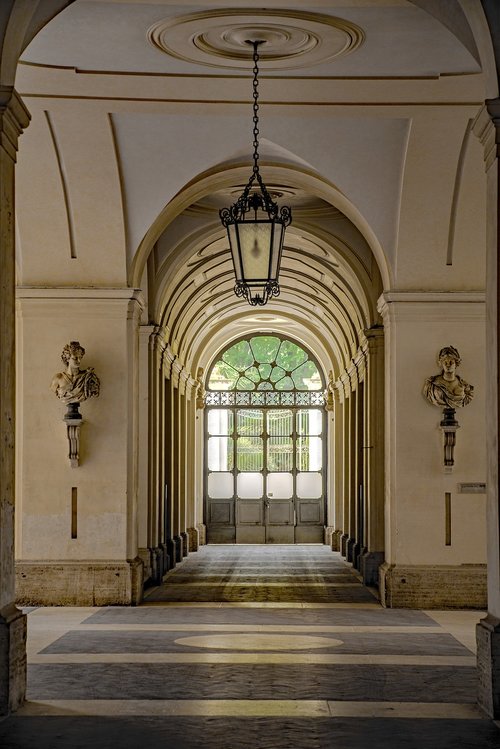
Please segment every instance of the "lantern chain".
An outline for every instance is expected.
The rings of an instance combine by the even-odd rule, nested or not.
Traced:
[[[254,163],[253,172],[256,176],[259,172],[258,164],[259,154],[258,150],[259,146],[259,114],[258,116],[259,106],[258,102],[259,96],[259,92],[258,88],[259,84],[258,77],[259,70],[258,63],[259,61],[258,46],[264,42],[260,40],[255,40],[251,42],[254,48],[253,55],[253,60],[254,64],[253,71],[253,139],[253,145],[254,149],[253,158]]]

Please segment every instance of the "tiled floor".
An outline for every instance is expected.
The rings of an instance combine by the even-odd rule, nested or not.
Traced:
[[[494,723],[482,717],[475,705],[474,626],[481,612],[427,612],[384,609],[338,556],[322,546],[211,546],[191,555],[168,576],[164,585],[150,591],[143,606],[136,608],[40,608],[29,613],[29,702],[14,716],[0,722],[1,749],[65,749],[144,748],[153,749],[335,749],[459,749],[500,747],[500,732]]]

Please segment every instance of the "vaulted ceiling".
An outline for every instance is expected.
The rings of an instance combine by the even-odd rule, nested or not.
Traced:
[[[382,289],[483,288],[484,254],[469,262],[469,246],[483,247],[484,174],[479,144],[470,135],[470,124],[489,91],[488,60],[481,59],[475,39],[484,20],[465,3],[397,0],[318,0],[309,9],[300,0],[275,1],[272,8],[249,8],[245,1],[182,5],[170,0],[76,0],[45,27],[23,53],[15,84],[32,112],[32,123],[20,143],[17,202],[18,275],[21,286],[141,286],[149,304],[144,320],[164,325],[170,343],[189,368],[206,363],[219,345],[250,330],[275,329],[317,341],[316,354],[340,373],[355,354],[363,329],[379,323],[375,302]],[[249,176],[251,144],[251,63],[245,39],[257,34],[267,42],[262,48],[261,102],[262,174],[279,201],[291,204],[295,220],[287,233],[279,297],[258,313],[234,297],[231,261],[217,209],[233,201]]]

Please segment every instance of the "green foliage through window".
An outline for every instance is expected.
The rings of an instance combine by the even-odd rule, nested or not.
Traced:
[[[321,390],[324,386],[321,375],[316,364],[305,350],[292,341],[271,335],[261,335],[239,341],[227,348],[212,369],[208,385],[209,390],[233,390],[242,391],[265,390],[288,391],[296,390],[305,391]]]

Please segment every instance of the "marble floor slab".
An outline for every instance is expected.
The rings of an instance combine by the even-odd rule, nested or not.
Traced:
[[[363,586],[358,575],[338,555],[321,545],[292,547],[210,546],[190,555],[167,576],[162,586],[151,588],[140,607],[39,608],[28,611],[28,702],[17,714],[0,721],[0,748],[10,749],[110,749],[310,749],[500,749],[500,730],[476,709],[476,671],[474,665],[474,628],[481,612],[443,612],[382,609],[374,591]]]

